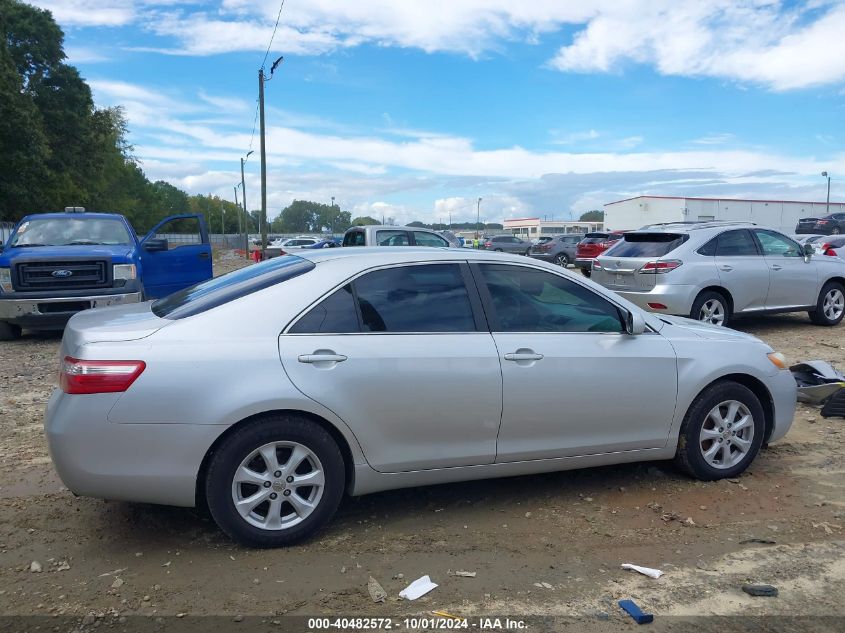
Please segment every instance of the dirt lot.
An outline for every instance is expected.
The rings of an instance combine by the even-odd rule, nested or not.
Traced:
[[[427,614],[436,609],[462,615],[544,614],[576,617],[577,625],[635,626],[615,604],[620,598],[632,598],[659,620],[671,615],[827,615],[845,619],[845,451],[845,419],[822,419],[816,410],[801,405],[789,436],[766,449],[741,479],[711,483],[693,482],[664,464],[642,464],[388,492],[345,501],[328,529],[310,543],[286,550],[252,551],[231,544],[203,514],[189,510],[76,498],[63,488],[51,465],[41,427],[43,409],[55,382],[59,337],[31,334],[16,342],[0,344],[0,614],[71,615],[95,624],[133,615],[217,614],[232,622],[249,615],[315,614],[370,615]],[[793,361],[821,358],[845,367],[845,324],[831,330],[812,326],[803,314],[740,321],[737,328],[761,337]],[[396,597],[407,582],[427,573],[441,586],[417,602],[399,602]],[[746,581],[771,583],[781,590],[778,598],[752,598],[739,590]],[[666,574],[657,581],[618,568],[626,562],[661,568]],[[369,575],[379,580],[390,596],[384,604],[373,604],[365,591]],[[456,569],[478,572],[474,579],[451,575]],[[237,263],[217,258],[218,272]],[[43,572],[30,571],[36,560]],[[775,543],[746,542],[753,538]]]

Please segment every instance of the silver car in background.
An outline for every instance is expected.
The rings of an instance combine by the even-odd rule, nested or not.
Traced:
[[[664,314],[680,315],[722,326],[727,326],[734,317],[745,314],[807,311],[812,322],[819,325],[832,326],[840,322],[845,312],[845,261],[836,257],[815,256],[812,245],[801,245],[782,233],[750,223],[728,222],[705,222],[656,225],[625,233],[623,238],[599,257],[593,267],[592,279],[645,309]]]
[[[388,489],[649,460],[674,459],[680,468],[703,481],[735,476],[747,468],[763,444],[781,438],[791,426],[797,387],[783,357],[755,337],[682,319],[652,315],[590,281],[551,264],[512,255],[454,249],[380,247],[304,250],[245,268],[151,303],[84,311],[71,319],[62,339],[60,385],[48,403],[45,424],[52,459],[65,485],[77,495],[182,506],[206,505],[218,525],[235,540],[254,546],[281,546],[309,536],[329,521],[344,494],[360,495]],[[623,379],[608,381],[609,371]]]

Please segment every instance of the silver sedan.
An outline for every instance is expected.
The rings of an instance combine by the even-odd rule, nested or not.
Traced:
[[[206,282],[154,302],[85,311],[72,318],[62,340],[60,384],[48,403],[45,425],[52,458],[66,487],[79,495],[182,506],[206,505],[221,529],[241,543],[265,547],[286,545],[310,535],[328,522],[344,494],[359,495],[388,489],[640,461],[673,459],[681,470],[703,480],[733,477],[747,468],[763,444],[781,438],[791,426],[797,388],[782,356],[754,337],[681,318],[651,315],[604,288],[553,265],[517,256],[449,249],[381,247],[306,251],[273,259]]]

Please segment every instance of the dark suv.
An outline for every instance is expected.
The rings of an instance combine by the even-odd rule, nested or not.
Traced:
[[[565,267],[574,262],[576,256],[577,244],[585,237],[581,234],[570,234],[568,235],[558,235],[553,237],[549,240],[536,245],[531,248],[529,255],[534,258],[549,262]]]
[[[837,235],[845,233],[845,213],[833,213],[820,218],[804,218],[799,220],[795,230],[796,234],[810,234]]]
[[[498,235],[486,238],[482,244],[482,248],[486,250],[497,251],[517,254],[528,255],[531,247],[531,243],[511,235]]]

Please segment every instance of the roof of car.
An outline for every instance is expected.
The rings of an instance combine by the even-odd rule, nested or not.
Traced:
[[[675,222],[661,223],[646,225],[635,231],[628,231],[633,232],[643,231],[647,232],[664,231],[676,232],[728,227],[754,227],[758,224],[747,221],[703,221],[701,222]]]
[[[362,247],[344,247],[332,249],[321,249],[310,251],[296,252],[295,256],[304,258],[316,263],[350,257],[369,257],[389,262],[414,261],[462,261],[469,260],[529,262],[534,263],[534,260],[528,260],[523,256],[487,251],[458,248],[410,246],[380,246]]]

